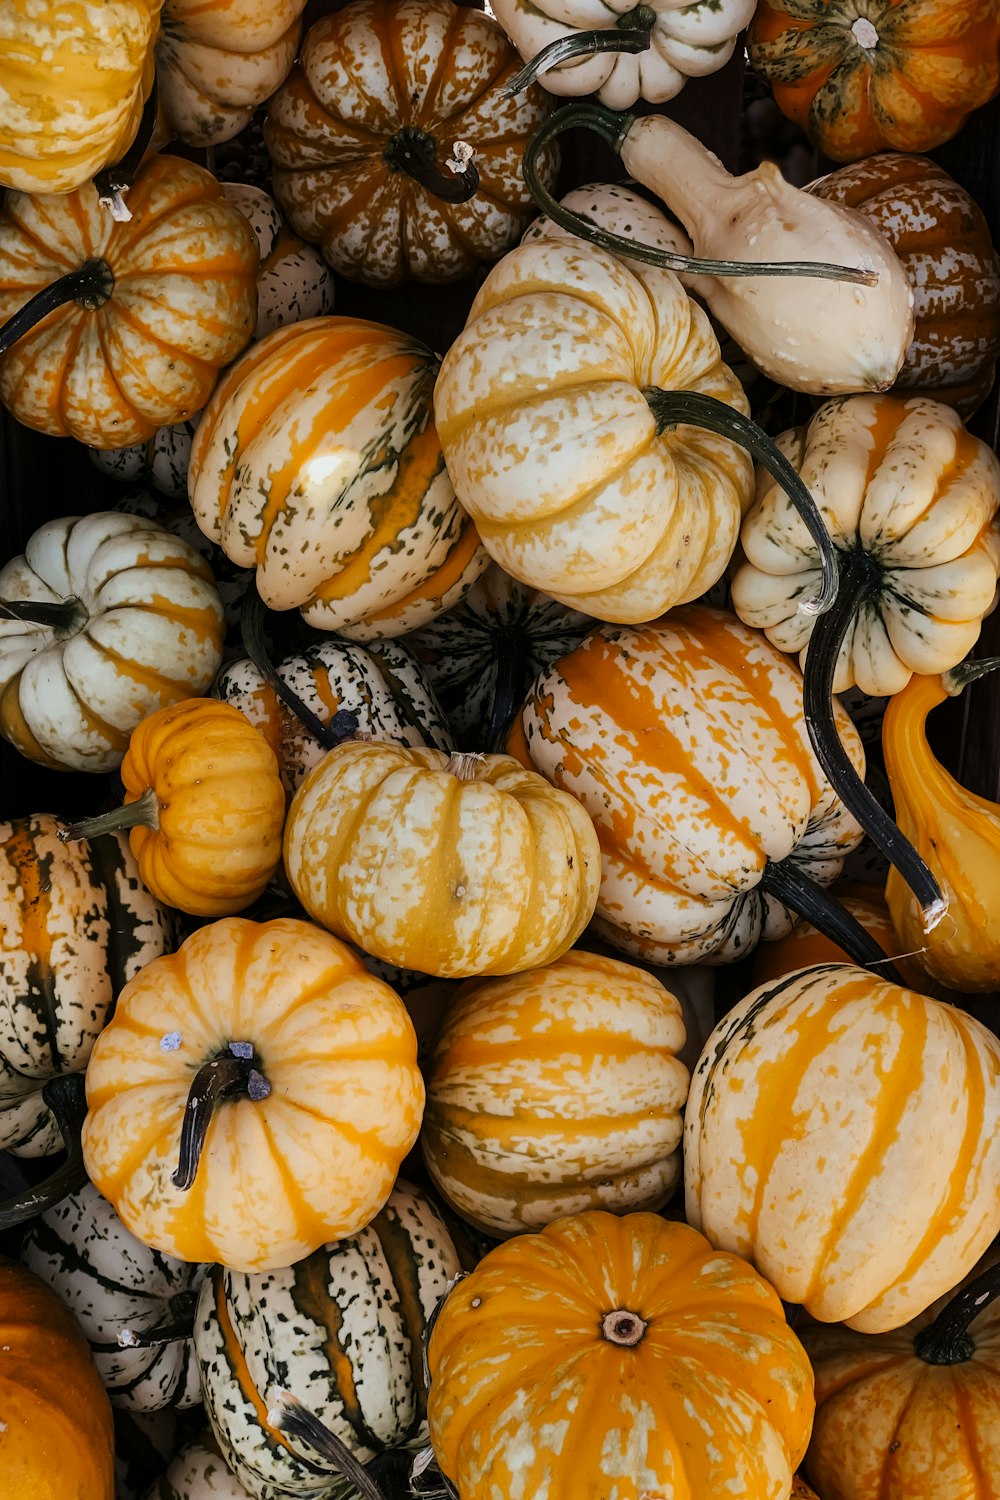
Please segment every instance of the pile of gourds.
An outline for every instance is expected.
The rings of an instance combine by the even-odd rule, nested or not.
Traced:
[[[1000,577],[1000,458],[965,425],[991,393],[1000,346],[1000,261],[979,207],[925,152],[951,138],[1000,88],[1000,20],[994,0],[656,0],[634,6],[496,0],[489,15],[445,0],[348,0],[305,23],[305,0],[118,0],[98,6],[15,0],[0,39],[0,400],[20,424],[88,447],[107,503],[45,522],[0,570],[0,737],[44,770],[57,808],[65,771],[94,775],[91,815],[81,820],[23,806],[0,829],[0,1145],[20,1186],[0,1203],[0,1229],[20,1258],[0,1262],[0,1487],[9,1498],[196,1500],[382,1500],[400,1493],[515,1500],[963,1500],[995,1494],[1000,1458],[1000,1038],[969,1012],[970,994],[1000,991],[1000,808],[960,786],[929,747],[927,715],[999,663],[971,657]],[[749,58],[780,106],[839,167],[801,191],[768,162],[738,178],[666,114],[623,111],[666,101],[728,61],[746,29]],[[386,321],[333,312],[335,278],[369,287],[476,281],[464,331],[441,353]],[[595,130],[633,179],[555,194],[563,131]],[[209,170],[263,103],[274,196]],[[769,436],[747,397],[752,379],[792,395],[802,424]],[[888,783],[880,801],[865,765],[879,737]]]

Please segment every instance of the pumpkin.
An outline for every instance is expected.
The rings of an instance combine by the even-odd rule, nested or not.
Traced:
[[[998,663],[973,661],[940,676],[912,676],[905,689],[891,700],[883,725],[883,751],[899,825],[930,867],[947,899],[947,916],[928,934],[922,930],[917,902],[895,869],[889,872],[885,897],[905,949],[914,950],[915,965],[942,985],[964,991],[994,991],[1000,984],[1000,911],[996,899],[1000,869],[1000,806],[967,790],[944,769],[928,745],[926,717],[949,696],[959,693],[966,683]]]
[[[218,1445],[210,1430],[205,1430],[176,1451],[164,1473],[145,1495],[143,1500],[249,1500],[249,1494],[222,1458]]]
[[[208,567],[188,545],[151,521],[112,511],[49,521],[29,538],[24,553],[0,568],[0,732],[23,756],[53,768],[104,772],[120,765],[132,730],[151,710],[206,691],[220,663],[224,624],[223,610]]]
[[[123,157],[137,134],[145,102],[153,86],[155,42],[163,0],[103,0],[98,6],[81,0],[19,0],[7,6],[0,27],[0,185],[34,194],[69,193],[79,188],[102,169]]]
[[[453,748],[452,737],[432,688],[407,644],[399,641],[373,642],[366,648],[338,638],[311,643],[304,651],[280,661],[274,671],[322,725],[335,726],[339,716],[347,732],[411,746],[427,745],[450,753]],[[239,709],[265,739],[278,760],[283,785],[288,793],[295,792],[307,773],[322,759],[330,745],[321,741],[301,719],[293,703],[282,700],[263,672],[248,658],[240,658],[223,669],[214,688],[220,698]]]
[[[244,215],[250,224],[258,244],[260,260],[257,278],[257,317],[252,340],[258,340],[278,327],[333,311],[334,292],[332,276],[317,251],[290,234],[273,199],[259,188],[243,184],[223,183],[224,198]],[[108,450],[92,448],[89,455],[101,473],[126,482],[144,480],[169,497],[187,500],[187,472],[193,435],[201,412],[181,423],[157,429],[144,443]]]
[[[225,916],[244,909],[261,895],[280,865],[285,799],[275,753],[246,717],[232,705],[209,699],[188,699],[151,714],[134,730],[121,768],[125,805],[75,826],[64,836],[93,838],[118,829],[129,828],[129,841],[147,888],[168,905],[196,916]]]
[[[172,919],[145,887],[124,835],[68,846],[57,835],[66,825],[47,813],[0,824],[0,1147],[19,1156],[44,1157],[62,1148],[61,1132],[41,1094],[47,1080],[85,1069],[90,1052],[123,985],[153,959],[170,950],[174,937]]]
[[[851,161],[888,149],[920,153],[954,137],[972,111],[992,98],[1000,84],[1000,21],[994,0],[791,0],[760,0],[748,35],[749,55],[754,70],[771,84],[776,102],[789,119],[805,128],[815,146],[835,161]]]
[[[628,109],[640,99],[657,104],[676,97],[689,79],[717,72],[730,60],[739,34],[753,15],[755,0],[698,0],[682,6],[675,0],[656,0],[638,7],[629,0],[609,0],[597,5],[547,0],[540,7],[529,0],[495,0],[494,13],[528,65],[517,82],[543,75],[545,88],[553,94],[577,97],[594,93],[613,110]]]
[[[534,215],[530,195],[521,178],[520,161],[527,139],[552,106],[542,89],[534,86],[512,98],[505,90],[517,67],[517,55],[493,19],[445,0],[355,0],[316,22],[306,34],[298,64],[269,105],[264,135],[272,159],[274,191],[297,234],[317,245],[339,275],[384,288],[408,280],[450,282],[503,255]],[[558,148],[547,149],[539,168],[546,182],[553,182],[558,164]]]
[[[535,681],[510,739],[511,753],[581,801],[593,819],[601,842],[602,869],[595,930],[618,950],[657,964],[733,961],[752,951],[759,938],[786,935],[795,921],[784,902],[802,895],[772,884],[790,869],[827,885],[836,877],[846,854],[861,834],[824,779],[809,747],[798,671],[761,637],[720,611],[692,605],[639,629],[601,627]],[[863,750],[843,711],[836,720],[854,764],[863,770]]]
[[[894,1500],[957,1500],[991,1493],[1000,1462],[1000,1434],[997,1427],[998,1363],[1000,1356],[1000,1312],[994,1300],[998,1290],[997,1253],[993,1250],[956,1289],[905,1326],[875,1337],[837,1326],[806,1325],[799,1331],[816,1373],[817,1416],[805,1468],[827,1500],[861,1500],[868,1496]]]
[[[506,755],[448,755],[435,750],[370,742],[345,742],[335,748],[308,774],[292,800],[285,831],[284,858],[288,881],[310,917],[383,961],[441,978],[513,973],[557,959],[579,937],[593,914],[599,879],[599,846],[590,817],[576,801]]]
[[[633,1500],[652,1495],[737,1496],[755,1500],[785,1500],[808,1439],[814,1405],[810,1367],[771,1287],[742,1260],[716,1251],[693,1229],[643,1212],[619,1217],[600,1211],[560,1219],[537,1234],[523,1235],[495,1249],[447,1296],[428,1348],[430,1433],[437,1461],[464,1500],[490,1500],[497,1495],[605,1497]]]
[[[863,213],[890,242],[903,265],[914,294],[915,332],[893,389],[925,393],[954,407],[966,418],[980,406],[992,386],[1000,344],[1000,258],[993,246],[985,217],[973,198],[939,166],[926,158],[887,152],[842,168],[809,185],[808,191],[824,199],[842,203]]]
[[[676,1057],[686,1038],[679,1001],[646,972],[611,958],[573,950],[545,967],[502,979],[470,980],[457,991],[445,1013],[427,1073],[427,1106],[420,1140],[429,1175],[442,1196],[461,1215],[490,1235],[502,1236],[538,1228],[566,1214],[597,1207],[620,1211],[659,1208],[668,1201],[680,1177],[678,1149],[689,1074]]]
[[[216,1268],[200,1293],[195,1336],[207,1412],[223,1457],[251,1493],[331,1499],[356,1492],[330,1466],[317,1469],[271,1424],[270,1409],[277,1391],[287,1390],[313,1412],[364,1462],[386,1449],[418,1446],[426,1441],[426,1395],[420,1362],[425,1329],[436,1305],[462,1267],[459,1252],[431,1199],[407,1183],[399,1182],[381,1212],[360,1232],[321,1247],[291,1269],[252,1276]]]
[[[0,399],[20,422],[53,436],[70,436],[95,447],[116,448],[147,439],[161,426],[183,421],[204,405],[220,371],[249,341],[256,317],[257,242],[243,215],[225,201],[220,185],[204,168],[179,158],[154,154],[138,171],[129,193],[130,221],[118,223],[100,207],[96,189],[89,184],[64,197],[8,193],[0,215],[0,321]]]
[[[83,1336],[70,1311],[42,1280],[16,1262],[0,1260],[0,1340],[4,1357],[0,1365],[0,1469],[9,1500],[96,1500],[114,1500],[114,1452],[111,1408]]]
[[[423,1086],[415,1063],[416,1041],[409,1018],[393,990],[370,975],[345,944],[304,922],[288,919],[259,924],[226,917],[196,931],[175,954],[153,961],[122,990],[114,1016],[95,1043],[88,1069],[83,1148],[88,1175],[134,1235],[153,1248],[183,1260],[216,1261],[244,1271],[287,1267],[327,1241],[352,1233],[370,1221],[388,1196],[400,1162],[416,1138],[423,1106]]]
[[[751,992],[715,1027],[694,1073],[684,1123],[686,1215],[716,1246],[750,1258],[786,1302],[802,1303],[813,1317],[874,1334],[899,1327],[927,1308],[971,1269],[1000,1228],[1000,1041],[964,1012],[850,966],[825,965],[804,969]]]
[[[189,471],[189,495],[198,525],[240,567],[257,567],[257,589],[269,608],[299,609],[308,623],[323,630],[342,630],[362,621],[379,622],[381,635],[398,635],[456,603],[488,564],[474,527],[454,495],[431,414],[431,393],[439,361],[424,346],[391,328],[354,319],[332,317],[309,320],[274,332],[252,349],[221,379],[195,435]]]
[[[569,610],[537,590],[526,588],[493,564],[456,607],[409,636],[407,644],[423,667],[464,749],[495,750],[534,678],[555,659],[573,648],[593,622],[582,612]]]
[[[27,1267],[46,1282],[76,1317],[89,1343],[98,1371],[113,1404],[131,1410],[152,1412],[170,1404],[184,1409],[201,1403],[200,1383],[191,1340],[195,1302],[207,1267],[172,1259],[147,1247],[130,1234],[111,1207],[89,1183],[28,1225],[20,1257]]]
[[[161,28],[156,50],[156,69],[166,120],[174,136],[191,146],[207,147],[229,140],[248,124],[256,108],[282,84],[295,59],[302,30],[301,15],[307,0],[214,0],[206,5],[203,0],[164,0]]]
[[[773,942],[760,944],[755,951],[750,983],[756,988],[799,969],[822,963],[846,963],[850,961],[844,950],[807,920],[801,919],[787,935]],[[841,903],[870,934],[889,958],[895,960],[914,986],[920,986],[924,979],[918,967],[908,963],[909,955],[900,961],[898,954],[904,946],[897,937],[888,909],[875,887],[852,894],[833,892]]]

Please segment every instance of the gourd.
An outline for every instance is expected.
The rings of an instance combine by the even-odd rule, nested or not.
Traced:
[[[969,1271],[997,1233],[1000,1174],[1000,1044],[991,1032],[960,1010],[850,966],[820,964],[750,992],[716,1027],[694,1072],[686,1111],[684,1144],[686,1217],[719,1248],[747,1256],[786,1302],[801,1303],[814,1318],[875,1334],[898,1328],[923,1311]]]
[[[201,1404],[199,1377],[191,1337],[198,1291],[208,1268],[159,1254],[138,1241],[89,1182],[28,1225],[20,1256],[24,1264],[49,1285],[79,1321],[112,1404],[132,1411],[153,1412],[169,1405],[183,1409]]]
[[[81,1331],[65,1305],[39,1278],[15,1262],[3,1259],[0,1263],[0,1341],[4,1358],[0,1364],[0,1463],[6,1495],[12,1500],[96,1500],[114,1500],[114,1452],[111,1408]]]
[[[188,1442],[176,1452],[162,1476],[144,1496],[144,1500],[249,1500],[249,1493],[238,1480],[220,1454],[218,1446],[210,1430],[206,1430]]]
[[[124,447],[150,437],[161,426],[184,421],[204,405],[220,371],[249,342],[256,316],[257,243],[244,216],[225,201],[220,185],[204,168],[179,158],[154,154],[139,168],[129,193],[130,220],[117,223],[100,205],[97,190],[89,184],[64,197],[8,193],[0,215],[0,399],[20,422],[43,432],[106,448]]]
[[[472,523],[455,497],[432,417],[431,392],[439,361],[421,344],[394,329],[355,319],[327,316],[277,330],[248,351],[219,382],[195,435],[189,471],[189,498],[199,526],[240,567],[256,567],[257,590],[269,608],[300,610],[306,622],[319,629],[341,631],[363,621],[390,637],[401,634],[456,603],[489,563]]]
[[[408,637],[406,643],[424,669],[465,750],[493,750],[501,747],[506,730],[535,676],[555,659],[572,648],[591,625],[591,619],[581,612],[568,609],[536,590],[524,587],[494,563],[455,607]]]
[[[921,392],[954,406],[965,419],[980,406],[992,386],[1000,344],[1000,257],[994,249],[985,217],[973,198],[937,164],[923,157],[886,152],[838,170],[809,185],[808,191],[826,200],[842,203],[861,211],[894,246],[914,293],[915,332],[893,390]]]
[[[748,35],[749,54],[754,70],[771,84],[777,104],[790,119],[805,128],[816,147],[836,161],[851,161],[888,149],[919,153],[953,138],[971,112],[989,100],[1000,86],[1000,20],[993,0],[974,0],[957,5],[950,0],[811,0],[760,0]]]
[[[192,915],[206,917],[231,915],[246,908],[261,895],[280,865],[285,798],[276,754],[237,707],[215,700],[195,698],[159,710],[142,720],[131,737],[121,768],[125,805],[72,826],[61,835],[64,839],[94,838],[125,828],[144,883],[161,902]]]
[[[760,938],[784,936],[795,922],[788,905],[822,922],[814,883],[831,884],[861,833],[823,776],[811,749],[802,713],[802,681],[793,665],[761,637],[720,611],[690,605],[640,629],[601,627],[535,681],[508,744],[512,754],[581,801],[598,827],[602,856],[601,886],[594,929],[620,952],[660,965],[733,961],[750,953]],[[864,751],[845,713],[838,709],[838,727],[854,766],[863,771]],[[870,958],[885,960],[877,945],[870,945]]]
[[[965,991],[994,991],[1000,983],[1000,915],[995,898],[1000,867],[1000,806],[967,790],[945,770],[929,746],[925,719],[939,705],[999,663],[994,659],[967,662],[941,675],[913,676],[905,688],[891,700],[883,724],[883,750],[899,826],[915,846],[937,880],[948,903],[946,917],[929,933],[922,932],[916,900],[896,870],[890,869],[885,896],[904,947],[915,951],[916,965],[944,986]]]
[[[292,1269],[252,1276],[216,1267],[202,1289],[197,1310],[195,1340],[207,1413],[223,1457],[250,1493],[335,1500],[356,1493],[331,1466],[298,1452],[296,1443],[275,1427],[270,1414],[279,1391],[287,1392],[321,1420],[363,1464],[386,1449],[419,1447],[426,1442],[426,1393],[421,1366],[421,1351],[428,1322],[449,1284],[464,1269],[459,1251],[432,1199],[405,1181],[399,1181],[378,1215],[362,1231],[321,1246]]]
[[[655,0],[635,6],[631,0],[603,0],[597,6],[548,0],[540,7],[527,0],[498,0],[493,11],[527,64],[511,86],[524,87],[527,81],[542,76],[545,88],[553,94],[578,97],[594,93],[610,109],[625,110],[641,99],[657,104],[677,96],[690,77],[700,77],[720,70],[732,56],[738,36],[752,16],[755,0],[700,0],[684,5],[675,0]]]
[[[1000,1286],[996,1252],[992,1250],[948,1298],[942,1298],[906,1326],[873,1338],[836,1326],[806,1325],[799,1331],[816,1373],[817,1413],[806,1469],[827,1500],[847,1500],[876,1495],[895,1500],[918,1494],[928,1500],[950,1500],[959,1495],[989,1494],[1000,1460],[996,1415],[1000,1327],[995,1299]]]
[[[464,1500],[521,1494],[638,1500],[644,1495],[752,1495],[763,1500],[785,1500],[807,1442],[813,1411],[812,1375],[800,1343],[786,1323],[776,1294],[746,1262],[715,1250],[691,1228],[645,1213],[618,1216],[592,1211],[558,1220],[538,1234],[524,1234],[491,1251],[445,1300],[429,1342],[429,1424],[436,1459]]]
[[[600,850],[591,819],[577,801],[505,755],[448,755],[431,749],[350,740],[332,749],[304,780],[292,800],[284,836],[285,871],[294,892],[311,918],[385,962],[439,977],[509,974],[548,963],[568,950],[592,917],[598,890]]]
[[[163,0],[104,0],[98,5],[52,0],[36,0],[28,7],[22,1],[7,7],[0,35],[0,185],[28,194],[73,193],[97,173],[123,157],[136,136],[154,80],[154,47]]]
[[[153,1248],[183,1260],[214,1261],[245,1271],[288,1267],[328,1241],[356,1232],[373,1218],[388,1196],[400,1162],[416,1139],[424,1103],[413,1029],[399,998],[334,937],[298,920],[256,923],[226,917],[198,930],[174,954],[152,962],[122,990],[114,1016],[95,1044],[88,1069],[83,1148],[88,1174],[134,1235]]]
[[[257,240],[260,258],[257,279],[257,316],[252,341],[258,340],[280,326],[332,312],[334,298],[333,278],[318,252],[291,234],[272,198],[261,189],[241,183],[222,183],[225,199],[240,211],[249,222]],[[187,500],[187,472],[193,435],[201,415],[199,411],[182,423],[160,428],[143,443],[110,450],[92,448],[89,455],[100,472],[125,482],[145,481],[170,498]]]
[[[295,60],[302,29],[301,15],[307,0],[215,0],[207,6],[203,0],[164,0],[162,20],[156,51],[156,68],[166,121],[173,135],[191,146],[211,146],[231,139],[249,123],[255,109],[281,85]]]
[[[409,281],[450,282],[503,255],[532,216],[531,197],[520,176],[521,157],[530,134],[551,110],[551,100],[536,86],[512,99],[506,89],[517,67],[517,55],[494,20],[473,9],[459,8],[445,0],[353,0],[334,14],[324,16],[307,31],[298,65],[270,103],[263,133],[273,161],[274,192],[297,233],[320,248],[338,274],[383,288]],[[555,181],[559,148],[547,147],[538,168],[546,184]]]
[[[121,764],[132,730],[151,710],[205,692],[221,661],[224,611],[208,567],[192,548],[154,522],[115,511],[49,521],[29,538],[24,553],[0,568],[0,732],[21,754],[50,768],[105,772]]]
[[[608,1208],[618,1212],[663,1207],[680,1178],[681,1113],[689,1082],[688,1070],[676,1058],[686,1038],[679,1001],[647,972],[613,959],[573,950],[547,966],[506,978],[467,981],[452,997],[437,1038],[427,1074],[427,1105],[420,1143],[431,1180],[453,1209],[489,1235],[504,1236],[536,1228],[583,1208]]]
[[[913,294],[904,269],[890,244],[859,212],[800,191],[785,180],[774,162],[766,160],[752,172],[734,179],[701,143],[664,115],[623,116],[586,104],[566,106],[539,128],[525,157],[524,172],[539,209],[557,224],[611,253],[678,272],[758,368],[789,389],[823,395],[889,388],[897,376],[913,334]],[[559,204],[535,175],[535,154],[572,126],[593,130],[619,155],[629,175],[653,191],[680,220],[692,237],[694,252],[608,229]]]
[[[143,885],[136,862],[123,835],[68,846],[57,836],[67,825],[47,813],[0,824],[0,927],[4,935],[0,972],[0,1009],[3,1039],[0,1048],[0,1147],[19,1156],[48,1157],[63,1145],[60,1128],[41,1095],[47,1081],[81,1071],[122,987],[150,961],[173,948],[174,936],[172,918]]]

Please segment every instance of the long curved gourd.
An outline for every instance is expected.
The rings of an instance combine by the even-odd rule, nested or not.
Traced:
[[[912,677],[906,687],[890,701],[883,724],[882,745],[898,823],[936,877],[949,904],[945,917],[929,934],[922,931],[917,901],[896,870],[890,869],[885,897],[905,948],[915,952],[915,962],[935,980],[954,990],[994,992],[1000,981],[1000,806],[967,790],[943,768],[928,743],[925,720],[934,709],[978,677],[1000,665],[997,659],[969,662],[940,675]]]
[[[993,603],[1000,564],[1000,460],[985,443],[969,434],[952,408],[922,397],[858,396],[822,406],[807,426],[784,433],[777,441],[816,499],[837,549],[841,583],[835,607],[818,622],[805,617],[799,602],[816,584],[812,544],[781,491],[763,476],[740,535],[746,560],[732,579],[732,602],[741,619],[761,630],[782,650],[799,652],[804,663],[806,716],[814,749],[839,793],[913,890],[923,911],[924,930],[929,933],[945,911],[940,891],[923,862],[856,779],[846,762],[830,719],[830,694],[854,684],[873,696],[900,692],[913,672],[939,673],[957,664],[978,638],[983,616]]]
[[[755,1500],[785,1500],[808,1440],[814,1406],[811,1369],[771,1287],[744,1261],[716,1250],[690,1227],[650,1214],[587,1212],[558,1220],[538,1234],[524,1234],[492,1251],[447,1295],[428,1345],[430,1437],[440,1468],[465,1500],[511,1495],[640,1500],[654,1495],[753,1496]]]
[[[734,179],[712,153],[678,124],[662,115],[615,115],[594,105],[567,106],[539,128],[524,161],[525,178],[540,209],[557,223],[608,251],[679,272],[759,368],[790,389],[825,395],[889,388],[898,374],[913,334],[913,292],[892,245],[857,211],[816,198],[785,181],[775,163],[767,160],[750,173]],[[653,190],[689,231],[697,258],[601,228],[560,205],[535,176],[534,156],[565,129],[578,126],[594,130],[618,153],[630,176]]]
[[[0,399],[20,422],[43,432],[106,448],[126,446],[151,436],[162,425],[183,421],[205,404],[220,372],[250,341],[256,316],[258,244],[244,216],[225,201],[220,183],[204,168],[176,157],[154,155],[139,168],[129,192],[130,221],[118,222],[101,207],[97,189],[89,184],[64,197],[7,193],[0,219]]]
[[[695,1069],[685,1117],[686,1217],[718,1247],[750,1258],[786,1302],[801,1303],[814,1318],[874,1334],[897,1328],[929,1307],[975,1265],[1000,1228],[1000,1044],[991,1032],[960,1010],[852,967],[821,964],[750,992],[715,1028]]]
[[[992,1250],[947,1298],[942,1298],[905,1326],[873,1338],[842,1327],[807,1324],[797,1329],[816,1373],[816,1417],[805,1469],[826,1500],[850,1500],[873,1495],[891,1500],[951,1500],[957,1496],[988,1495],[1000,1466],[1000,1424],[996,1413],[1000,1389],[1000,1269],[996,1252]]]
[[[915,152],[926,151],[954,137],[972,111],[991,99],[1000,85],[1000,15],[993,0],[791,0],[760,0],[748,37],[749,55],[755,71],[772,85],[776,102],[789,118],[805,128],[814,144],[831,159],[850,162],[887,149]]]

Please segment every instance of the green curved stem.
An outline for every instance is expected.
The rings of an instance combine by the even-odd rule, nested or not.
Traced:
[[[512,98],[526,89],[541,75],[568,61],[605,53],[640,54],[650,49],[652,27],[655,21],[655,12],[646,7],[639,7],[649,15],[648,25],[627,29],[618,21],[619,29],[603,29],[577,32],[557,38],[543,48],[510,79],[500,92],[502,98]]]
[[[64,636],[74,635],[86,623],[89,616],[86,608],[77,597],[73,596],[57,602],[5,600],[0,602],[0,619],[17,620],[44,626]]]
[[[939,885],[921,856],[869,791],[847,755],[838,733],[834,711],[833,686],[841,646],[861,604],[878,593],[881,586],[881,570],[869,554],[861,550],[842,555],[839,592],[834,606],[816,621],[808,645],[803,676],[803,709],[810,742],[824,773],[843,803],[911,889],[922,911],[924,932],[930,932],[946,911],[947,904]]]
[[[99,1353],[116,1353],[132,1349],[155,1349],[170,1343],[180,1342],[193,1337],[194,1325],[194,1307],[193,1302],[190,1314],[178,1321],[151,1329],[139,1331],[124,1327],[119,1338],[114,1343],[104,1342],[100,1343],[89,1341],[92,1352]]]
[[[966,1362],[975,1351],[975,1344],[968,1331],[970,1323],[1000,1295],[1000,1263],[984,1272],[949,1301],[932,1323],[918,1333],[914,1339],[914,1349],[920,1359],[931,1365],[951,1365]]]
[[[256,1101],[268,1097],[272,1087],[261,1071],[253,1047],[248,1043],[231,1043],[229,1047],[205,1063],[198,1071],[189,1090],[181,1133],[178,1166],[170,1180],[180,1190],[188,1190],[195,1181],[209,1125],[217,1104],[227,1098],[242,1094]]]
[[[1000,656],[969,661],[961,663],[942,674],[942,685],[951,696],[957,696],[970,684],[1000,668]]]
[[[677,272],[727,277],[748,276],[801,276],[872,286],[878,283],[877,273],[820,262],[751,262],[706,259],[682,254],[632,240],[603,229],[558,202],[545,186],[538,171],[539,156],[548,143],[571,128],[586,128],[597,134],[617,152],[636,119],[634,115],[618,114],[591,103],[567,105],[542,123],[531,138],[522,158],[522,173],[526,186],[539,209],[556,224],[599,248]]]
[[[891,959],[857,919],[839,903],[829,892],[806,875],[790,857],[778,863],[766,863],[759,887],[808,921],[822,934],[843,949],[853,962],[902,987],[904,982]]]
[[[838,553],[815,501],[795,468],[776,446],[766,432],[750,419],[717,398],[691,391],[665,391],[658,388],[648,388],[643,391],[655,419],[658,433],[680,424],[695,425],[726,437],[751,453],[784,488],[820,554],[823,577],[821,592],[817,599],[804,601],[802,608],[817,614],[830,610],[837,595],[839,584]]]
[[[252,663],[264,677],[280,700],[294,714],[313,737],[327,750],[334,748],[358,731],[358,717],[346,710],[338,710],[329,724],[320,719],[278,673],[269,655],[264,634],[264,626],[267,610],[256,589],[251,587],[244,596],[240,618],[242,644]]]
[[[17,312],[0,327],[0,354],[7,352],[16,342],[52,312],[69,302],[76,301],[91,309],[99,307],[110,297],[114,287],[114,276],[106,261],[99,259],[87,259],[81,266],[59,278],[28,299]]]
[[[386,1500],[386,1497],[366,1468],[343,1442],[311,1411],[286,1389],[277,1393],[275,1404],[267,1412],[269,1424],[285,1435],[305,1442],[344,1475],[367,1500]],[[326,1473],[318,1465],[308,1464],[316,1471]]]
[[[436,164],[437,146],[434,137],[414,126],[404,126],[395,133],[383,154],[383,158],[392,170],[404,172],[424,188],[443,201],[454,204],[466,202],[473,197],[479,186],[479,173],[471,159],[457,172],[442,172]]]
[[[83,1162],[81,1132],[87,1112],[84,1073],[72,1073],[49,1079],[42,1088],[42,1098],[55,1118],[61,1133],[67,1157],[63,1165],[37,1185],[0,1203],[0,1229],[10,1229],[54,1207],[70,1194],[79,1190],[88,1181]]]
[[[132,216],[124,202],[124,194],[131,187],[143,157],[150,144],[156,126],[158,106],[158,87],[155,73],[151,90],[145,102],[136,136],[125,155],[117,162],[103,169],[93,177],[93,184],[98,194],[100,204],[108,209],[116,222],[128,222]]]
[[[157,829],[159,825],[158,813],[159,803],[154,788],[147,788],[139,798],[99,815],[67,826],[58,830],[57,837],[62,842],[74,842],[80,840],[90,840],[100,836],[141,826]]]

